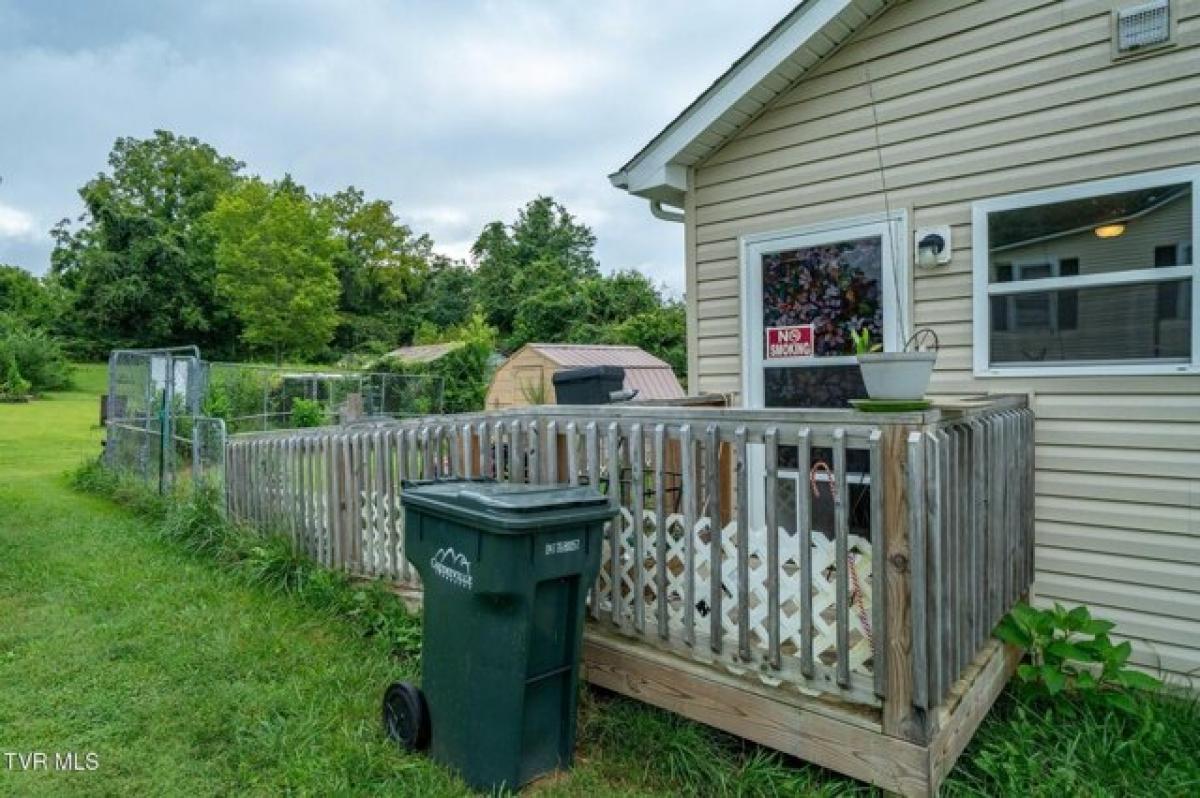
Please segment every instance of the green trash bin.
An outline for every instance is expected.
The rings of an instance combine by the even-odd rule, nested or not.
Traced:
[[[586,595],[599,570],[603,525],[617,512],[604,496],[591,487],[541,486],[459,480],[407,484],[403,493],[406,553],[422,578],[424,599],[421,690],[405,682],[390,685],[384,699],[383,716],[387,733],[411,750],[429,746],[434,759],[456,771],[474,789],[518,788],[541,775],[570,767],[574,749],[578,675]]]

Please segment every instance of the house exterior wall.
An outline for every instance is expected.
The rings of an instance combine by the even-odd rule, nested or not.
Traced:
[[[952,263],[910,276],[911,316],[917,326],[934,326],[942,344],[932,388],[940,396],[1000,391],[1030,393],[1037,413],[1037,596],[1041,602],[1087,603],[1137,640],[1135,661],[1179,674],[1200,670],[1200,376],[975,378],[972,371],[972,202],[1001,195],[1200,162],[1200,0],[1178,0],[1177,45],[1163,51],[1115,62],[1111,56],[1109,0],[972,2],[964,0],[914,0],[891,8],[785,94],[714,155],[690,170],[686,224],[690,391],[741,392],[740,236],[892,211],[906,210],[910,229],[948,223],[952,229]]]

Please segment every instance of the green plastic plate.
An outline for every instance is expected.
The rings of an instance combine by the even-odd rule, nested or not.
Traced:
[[[932,406],[932,402],[928,400],[884,400],[862,399],[850,399],[850,403],[854,408],[863,412],[907,412],[922,411],[928,409]]]

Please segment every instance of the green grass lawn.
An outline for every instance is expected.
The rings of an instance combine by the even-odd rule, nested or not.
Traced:
[[[0,795],[462,795],[463,786],[423,757],[402,755],[381,736],[377,704],[385,683],[414,671],[415,662],[395,659],[383,641],[361,637],[346,625],[285,595],[250,585],[238,575],[162,540],[151,524],[112,503],[70,491],[62,473],[99,453],[98,394],[104,390],[103,366],[85,366],[77,374],[77,389],[27,404],[0,405],[0,752],[96,753],[100,767],[92,773],[13,772],[0,760]],[[1200,793],[1200,716],[1193,705],[1166,702],[1141,721],[1097,712],[1040,709],[1007,695],[953,774],[945,792],[963,795],[1183,795]],[[536,796],[738,795],[742,796],[825,795],[868,792],[850,781],[633,702],[585,691],[576,771],[534,787]]]

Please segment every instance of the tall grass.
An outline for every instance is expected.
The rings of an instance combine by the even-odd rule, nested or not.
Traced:
[[[1171,693],[1136,693],[1137,713],[1122,713],[1063,697],[1051,700],[1023,693],[1016,684],[1005,691],[943,787],[943,794],[955,796],[1200,796],[1200,706],[1195,698]],[[578,762],[571,778],[537,785],[531,791],[543,796],[646,795],[743,797],[873,795],[879,792],[861,783],[629,699],[585,688],[581,694]],[[361,635],[383,639],[393,655],[406,660],[405,671],[415,673],[420,649],[420,623],[382,583],[357,583],[298,554],[285,537],[263,534],[225,520],[216,491],[208,490],[162,499],[137,484],[118,479],[95,464],[79,468],[71,477],[76,488],[115,498],[152,522],[164,543],[218,564],[261,590],[293,596],[315,611],[346,622]],[[423,763],[411,767],[413,794],[446,794],[445,784],[434,777],[435,769]],[[439,785],[422,793],[416,782]]]
[[[178,495],[161,497],[134,480],[124,479],[94,462],[82,465],[69,475],[72,486],[78,490],[104,496],[127,506],[137,514],[154,523],[160,538],[169,544],[233,570],[244,581],[272,593],[289,594],[311,608],[347,622],[364,635],[386,640],[395,657],[415,658],[420,652],[420,618],[408,612],[402,602],[381,582],[357,583],[344,573],[328,570],[293,548],[292,542],[277,534],[265,534],[226,519],[222,509],[220,492],[213,486],[201,486]]]

